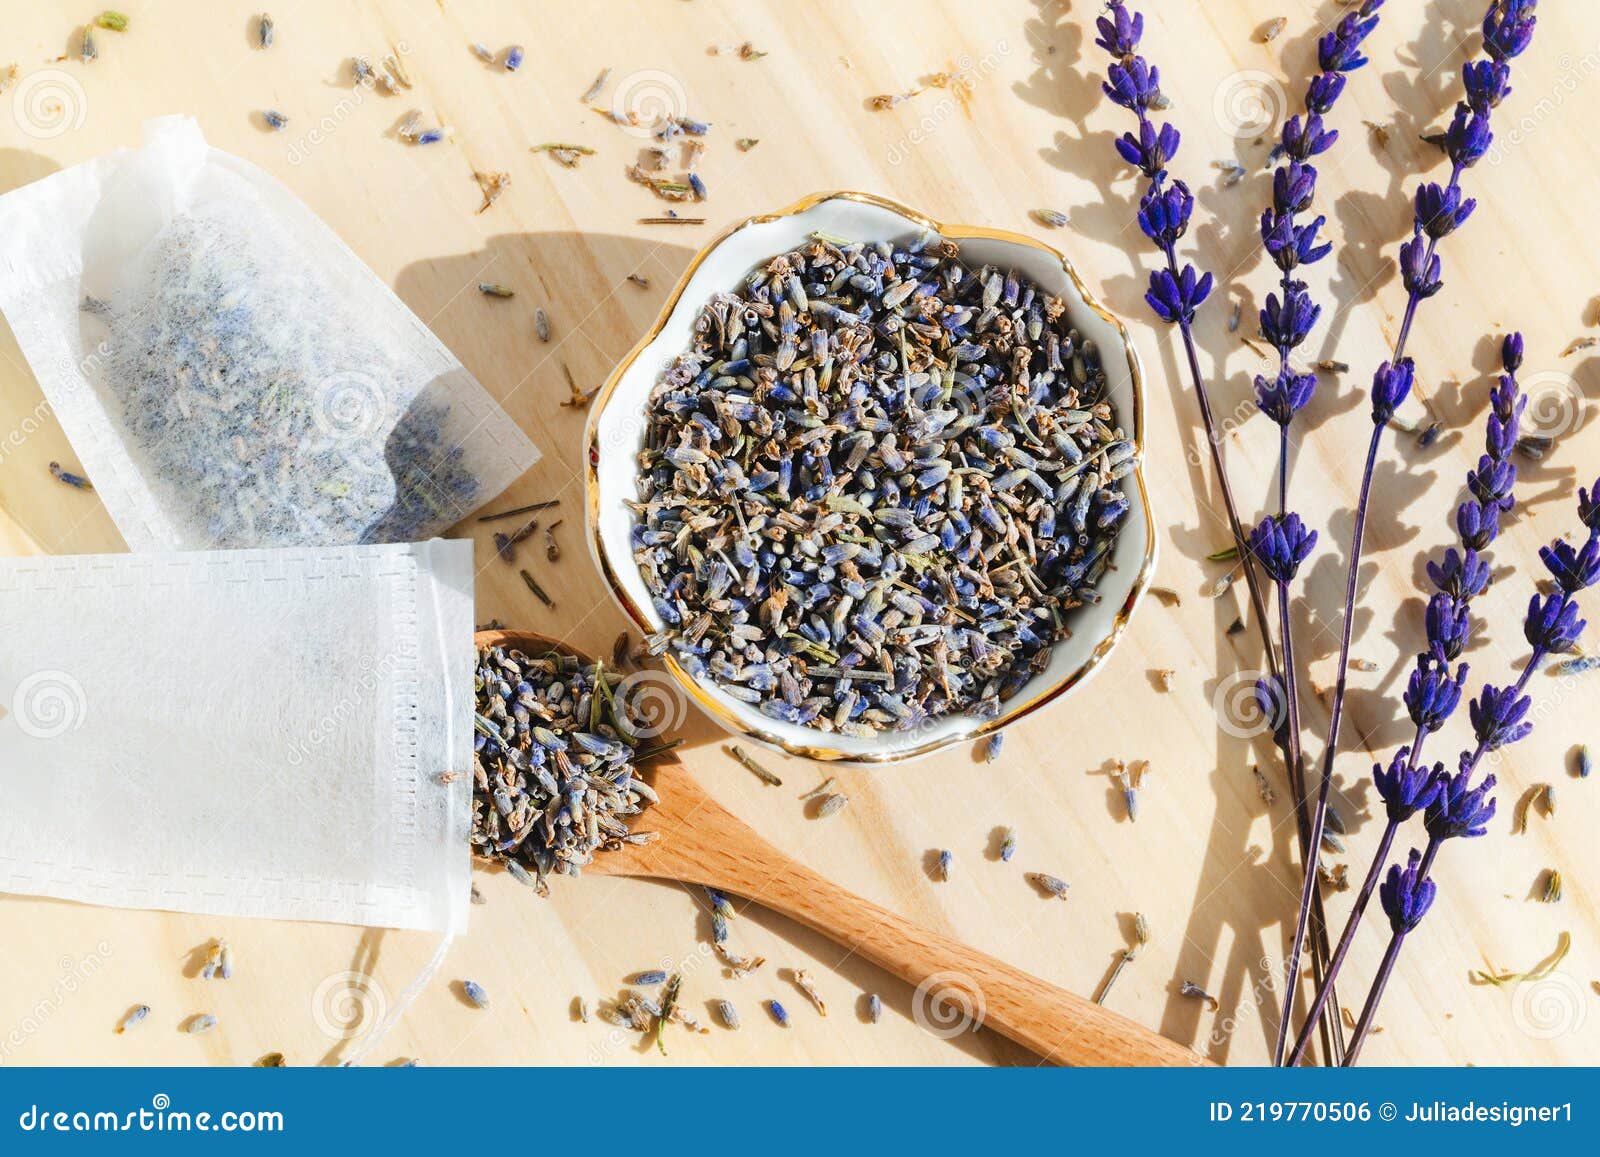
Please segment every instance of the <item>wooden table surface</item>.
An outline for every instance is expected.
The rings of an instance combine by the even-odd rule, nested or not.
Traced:
[[[568,378],[593,388],[647,327],[694,251],[726,224],[826,187],[877,191],[939,218],[1039,233],[1066,252],[1133,329],[1149,367],[1148,465],[1162,536],[1158,578],[1182,603],[1146,602],[1107,670],[1071,698],[1012,731],[995,765],[962,748],[908,767],[841,771],[763,755],[784,785],[766,788],[727,755],[725,740],[698,717],[685,721],[686,759],[720,800],[781,847],[865,896],[1083,994],[1097,989],[1145,913],[1152,939],[1114,987],[1109,1005],[1225,1063],[1260,1063],[1268,1051],[1298,873],[1285,781],[1264,738],[1232,722],[1240,686],[1263,662],[1255,632],[1224,633],[1245,608],[1242,584],[1214,601],[1203,593],[1221,569],[1203,557],[1228,543],[1194,408],[1166,332],[1148,323],[1131,179],[1110,148],[1127,121],[1099,95],[1094,0],[896,0],[794,4],[659,0],[586,4],[445,1],[273,4],[277,43],[254,50],[249,5],[127,0],[127,33],[101,32],[96,63],[67,59],[86,8],[0,2],[0,68],[20,66],[0,122],[0,190],[136,141],[147,116],[192,113],[212,143],[271,171],[322,216],[437,333],[546,452],[501,504],[561,497],[565,556],[548,580],[556,611],[533,602],[478,527],[479,613],[607,650],[622,624],[581,544],[577,479],[583,410],[564,406]],[[1422,406],[1444,429],[1430,450],[1405,433],[1383,445],[1354,652],[1377,669],[1355,673],[1338,786],[1352,876],[1363,872],[1378,831],[1367,771],[1403,739],[1398,693],[1420,638],[1422,560],[1451,537],[1447,518],[1477,452],[1496,337],[1513,325],[1528,333],[1527,387],[1554,451],[1523,464],[1519,510],[1493,552],[1503,577],[1484,600],[1473,674],[1503,681],[1523,652],[1519,626],[1540,544],[1575,527],[1574,491],[1595,473],[1600,433],[1588,420],[1596,360],[1562,351],[1596,322],[1588,186],[1598,174],[1600,8],[1546,4],[1535,46],[1518,64],[1498,154],[1468,176],[1478,214],[1444,249],[1446,290],[1425,308],[1413,340]],[[1029,1056],[987,1031],[935,1037],[913,1017],[913,992],[812,934],[751,908],[735,920],[735,943],[770,960],[754,978],[727,979],[708,954],[703,897],[676,886],[595,878],[559,882],[548,901],[482,873],[470,932],[377,1055],[446,1063],[1030,1063]],[[296,1065],[338,1060],[355,1023],[396,1001],[435,946],[425,935],[114,910],[6,896],[0,903],[0,1063],[242,1064],[279,1049]],[[1591,889],[1600,878],[1600,786],[1568,770],[1600,707],[1598,675],[1533,680],[1539,731],[1500,762],[1501,814],[1488,837],[1442,857],[1437,908],[1409,943],[1364,1060],[1373,1063],[1593,1063],[1600,1059],[1600,923]],[[1324,534],[1295,627],[1316,688],[1330,684],[1348,532],[1366,432],[1365,381],[1391,343],[1403,297],[1393,264],[1419,167],[1440,178],[1440,156],[1418,138],[1449,115],[1483,0],[1393,0],[1335,118],[1345,137],[1324,166],[1320,199],[1338,252],[1311,280],[1330,308],[1309,348],[1354,367],[1321,388],[1296,445],[1292,500]],[[1247,402],[1260,358],[1224,325],[1232,301],[1250,318],[1273,283],[1253,230],[1269,192],[1262,166],[1276,114],[1299,103],[1316,36],[1342,9],[1332,0],[1157,4],[1146,38],[1186,139],[1179,170],[1198,189],[1198,256],[1226,285],[1199,328],[1235,483],[1251,518],[1272,481],[1275,433]],[[0,548],[19,554],[122,550],[121,539],[94,498],[53,482],[46,464],[76,461],[7,330],[0,328]],[[661,99],[715,125],[700,169],[711,190],[699,228],[637,225],[666,207],[624,176],[642,143],[578,101],[602,66],[613,70],[603,98]],[[571,1012],[574,996],[615,997],[628,973],[682,967],[691,1010],[727,996],[743,1010],[744,1030],[678,1038],[670,1058]],[[416,88],[396,97],[353,88],[348,58],[399,50]],[[1515,987],[1474,986],[1475,968],[1532,968],[1569,931],[1573,949],[1551,978]],[[193,979],[192,951],[219,934],[236,946],[237,975],[226,984]],[[1128,821],[1108,768],[1136,757],[1152,761],[1136,824]],[[941,70],[963,74],[968,100],[935,87],[887,112],[865,103]],[[1512,834],[1512,805],[1541,781],[1558,785],[1559,813]],[[798,796],[833,773],[852,805],[828,820],[808,819]],[[406,147],[392,130],[410,107],[454,132],[433,148]],[[1355,946],[1345,991],[1362,993],[1383,944],[1375,922]],[[515,75],[476,60],[470,42],[528,50]],[[1068,903],[1041,900],[1022,873],[1045,870],[1072,882]],[[597,150],[572,171],[529,148],[569,140]],[[474,170],[506,170],[512,187],[484,213]],[[812,970],[833,1014],[819,1019],[788,978]],[[991,858],[992,831],[1011,825],[1021,847],[1010,865]],[[484,984],[493,1009],[472,1011],[456,993],[464,976]],[[141,1001],[155,1010],[138,1032],[114,1035],[118,1016]],[[1312,698],[1306,749],[1320,754],[1327,704]],[[1566,883],[1560,904],[1538,902],[1541,873],[1556,867]],[[219,1015],[217,1031],[191,1038],[176,1026],[201,1010]],[[1252,175],[1227,189],[1211,163],[1233,157]],[[1065,211],[1070,226],[1048,232],[1029,216],[1036,207]],[[875,990],[886,1004],[881,1024],[864,1023],[859,1001]],[[772,996],[792,1009],[784,1031],[757,1007]],[[952,879],[934,882],[929,855],[954,851]],[[480,278],[515,286],[512,302],[480,297]],[[534,307],[549,311],[553,341],[535,339]],[[1178,994],[1184,980],[1214,993],[1219,1007]],[[1277,790],[1265,804],[1250,770],[1259,763]],[[262,127],[265,107],[290,117],[282,134]],[[1269,44],[1257,32],[1278,15],[1289,23]],[[1465,708],[1438,750],[1465,739]]]

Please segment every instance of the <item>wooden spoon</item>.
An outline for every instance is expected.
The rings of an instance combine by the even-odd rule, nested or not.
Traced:
[[[654,842],[598,853],[588,871],[606,875],[640,877],[707,886],[743,897],[805,925],[917,988],[917,1006],[940,1027],[979,1022],[1034,1051],[1048,1064],[1188,1067],[1208,1063],[1190,1050],[1130,1020],[950,938],[921,927],[842,888],[774,848],[710,796],[671,752],[648,761],[649,778],[660,799],[637,822],[658,834]],[[576,655],[571,647],[535,633],[498,630],[477,633],[478,647],[502,646],[532,655],[554,650]]]

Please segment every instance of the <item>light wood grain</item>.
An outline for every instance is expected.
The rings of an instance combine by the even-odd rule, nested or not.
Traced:
[[[101,33],[97,63],[55,62],[87,10],[0,0],[0,68],[60,69],[83,88],[83,122],[53,137],[30,135],[0,96],[0,189],[134,142],[146,116],[191,112],[214,144],[260,164],[302,197],[440,335],[547,454],[504,502],[562,497],[564,560],[532,567],[558,604],[547,612],[494,556],[485,526],[461,527],[479,542],[478,612],[604,654],[623,625],[580,546],[576,483],[582,411],[562,406],[567,375],[592,388],[643,332],[695,248],[727,223],[825,187],[880,192],[940,219],[1039,231],[1029,209],[1059,208],[1071,226],[1048,234],[1132,327],[1149,371],[1148,461],[1162,541],[1157,582],[1182,596],[1176,607],[1149,600],[1107,670],[1052,711],[1013,730],[997,764],[958,750],[906,768],[845,772],[765,755],[785,786],[764,787],[726,755],[724,738],[692,716],[683,761],[715,800],[785,855],[879,906],[1079,995],[1094,992],[1130,941],[1133,912],[1147,915],[1153,940],[1115,984],[1108,1007],[1226,1064],[1265,1058],[1299,872],[1284,780],[1264,739],[1220,726],[1217,703],[1262,664],[1255,634],[1225,632],[1244,607],[1241,590],[1205,599],[1226,534],[1170,335],[1147,322],[1131,180],[1110,147],[1128,123],[1099,96],[1092,0],[717,2],[512,3],[508,0],[272,5],[278,41],[268,53],[249,47],[250,5],[186,0],[131,4],[128,34]],[[1494,336],[1513,324],[1527,331],[1532,387],[1582,404],[1545,463],[1523,463],[1522,505],[1494,552],[1505,578],[1483,599],[1474,674],[1504,682],[1521,652],[1519,625],[1539,544],[1573,527],[1572,498],[1600,467],[1593,353],[1560,354],[1573,338],[1593,332],[1594,227],[1585,192],[1600,172],[1597,6],[1542,5],[1539,38],[1518,64],[1505,155],[1468,176],[1477,216],[1443,247],[1447,288],[1424,308],[1414,337],[1419,401],[1446,431],[1426,453],[1405,435],[1384,445],[1355,649],[1379,669],[1355,674],[1337,785],[1353,876],[1362,871],[1379,828],[1366,774],[1403,739],[1396,699],[1421,636],[1420,560],[1450,539],[1447,515],[1477,454]],[[541,902],[496,873],[444,972],[485,984],[495,1011],[472,1011],[443,983],[426,992],[385,1047],[432,1063],[1034,1064],[1034,1057],[989,1031],[941,1041],[917,1026],[910,987],[797,923],[751,908],[734,923],[737,946],[773,962],[759,978],[729,979],[707,953],[703,900],[693,888],[590,875]],[[0,898],[0,1059],[7,1063],[244,1063],[277,1048],[297,1064],[336,1059],[346,1047],[328,1002],[350,971],[391,1002],[433,951],[426,937],[101,909]],[[1401,958],[1366,1063],[1591,1063],[1600,1058],[1598,785],[1569,775],[1570,753],[1600,718],[1600,674],[1572,682],[1537,676],[1539,731],[1500,762],[1504,810],[1536,782],[1557,782],[1561,811],[1514,836],[1508,824],[1440,859],[1440,900]],[[1319,198],[1338,251],[1312,281],[1328,307],[1311,352],[1350,363],[1350,375],[1326,379],[1296,443],[1291,502],[1329,535],[1309,567],[1297,641],[1318,687],[1330,684],[1347,531],[1366,431],[1365,384],[1393,337],[1401,295],[1392,264],[1419,168],[1439,177],[1438,155],[1416,138],[1448,115],[1482,0],[1393,0],[1335,117],[1344,137],[1325,163]],[[1255,237],[1269,132],[1235,137],[1224,98],[1239,77],[1297,94],[1334,0],[1148,4],[1147,38],[1185,137],[1178,168],[1200,198],[1192,251],[1227,287],[1201,319],[1202,360],[1229,426],[1227,458],[1243,503],[1264,507],[1274,478],[1274,433],[1247,405],[1262,360],[1226,328],[1231,301],[1249,318],[1274,284]],[[99,503],[50,480],[45,464],[74,458],[3,324],[0,331],[0,549],[57,553],[122,549]],[[602,65],[614,80],[668,77],[714,130],[700,169],[710,188],[704,228],[636,226],[663,206],[623,176],[640,145],[577,101]],[[614,996],[629,973],[660,964],[684,967],[689,1000],[734,999],[747,1027],[679,1041],[667,1060],[567,1011],[573,996]],[[403,42],[416,90],[402,98],[352,96],[346,58]],[[1530,992],[1473,987],[1470,969],[1532,966],[1567,929],[1574,940],[1560,986]],[[863,103],[965,59],[974,76],[969,113],[938,88],[881,114]],[[184,976],[187,952],[216,934],[237,946],[238,974],[225,985]],[[1153,761],[1137,823],[1128,823],[1105,769],[1118,757]],[[441,147],[406,149],[389,132],[410,106],[456,131]],[[828,821],[810,820],[796,797],[833,773],[853,803]],[[803,967],[815,974],[834,1015],[817,1019],[774,970]],[[1346,997],[1358,999],[1383,947],[1376,926],[1358,937]],[[484,67],[466,46],[524,44],[529,60],[515,76]],[[527,150],[545,140],[576,140],[600,151],[572,171]],[[471,172],[507,170],[512,188],[485,214]],[[1043,870],[1073,883],[1070,902],[1045,901],[1023,880]],[[1563,869],[1566,899],[1544,906],[1530,896],[1545,868]],[[115,1019],[140,1000],[156,1009],[140,1033],[113,1036]],[[1021,847],[1011,865],[990,858],[994,830],[1014,825]],[[198,1010],[220,1015],[217,1032],[188,1038],[175,1025]],[[1210,162],[1240,157],[1252,175],[1224,190]],[[950,883],[932,880],[925,859],[941,847],[957,856]],[[1307,753],[1320,755],[1326,704],[1307,708]],[[1545,992],[1572,1010],[1547,1027],[1529,1015]],[[773,996],[794,1013],[787,1032],[754,1015]],[[769,55],[750,62],[706,50],[749,40]],[[254,115],[269,106],[291,117],[285,134],[263,132]],[[878,1026],[851,1014],[871,990],[887,1005]],[[480,278],[514,285],[511,302],[482,300]],[[554,341],[533,336],[533,307],[550,311]],[[1258,762],[1278,790],[1266,805],[1249,771]],[[1216,995],[1220,1008],[1178,994],[1184,979]],[[1290,23],[1270,45],[1252,34],[1277,15]],[[1465,740],[1464,718],[1437,742],[1444,754]],[[1328,900],[1336,924],[1349,896]]]
[[[634,826],[653,835],[651,843],[626,846],[599,854],[588,871],[602,875],[648,878],[709,888],[748,899],[806,926],[915,988],[914,1014],[931,1032],[950,1037],[988,1027],[1031,1050],[1048,1064],[1128,1066],[1195,1066],[1203,1063],[1198,1056],[1130,1020],[864,900],[777,850],[709,796],[672,751],[649,761],[649,783],[660,798]],[[488,630],[477,633],[479,648],[502,647],[532,655],[565,648],[559,641],[531,632]]]

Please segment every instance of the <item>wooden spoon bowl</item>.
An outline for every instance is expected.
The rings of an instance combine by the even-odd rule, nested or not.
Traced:
[[[742,897],[807,926],[918,989],[919,999],[950,1005],[1038,1054],[1047,1063],[1080,1065],[1189,1066],[1207,1063],[1192,1051],[1128,1019],[945,936],[919,926],[848,891],[776,849],[714,800],[673,753],[667,752],[650,760],[644,772],[661,800],[644,812],[643,825],[659,834],[653,842],[598,853],[587,871],[605,875],[647,878],[706,886]],[[589,659],[566,644],[533,632],[490,630],[476,634],[478,648],[502,646],[532,655],[553,650]]]

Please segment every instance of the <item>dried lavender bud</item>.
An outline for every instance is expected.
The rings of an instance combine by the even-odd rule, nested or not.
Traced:
[[[1053,898],[1066,900],[1070,885],[1058,878],[1048,874],[1040,873],[1028,873],[1027,878],[1046,894]]]
[[[144,1021],[151,1011],[150,1006],[142,1004],[129,1010],[117,1024],[115,1032],[120,1035]]]
[[[771,999],[766,1002],[771,1018],[781,1027],[788,1028],[790,1023],[789,1015],[783,1005],[777,999]]]
[[[487,992],[476,981],[464,978],[461,982],[462,993],[474,1006],[480,1009],[488,1008],[490,1002]]]
[[[1017,840],[1015,830],[1011,828],[1006,828],[1000,846],[1000,857],[1003,862],[1010,862],[1014,855],[1017,847]]]
[[[216,1027],[219,1019],[213,1014],[206,1013],[196,1015],[185,1022],[184,1031],[190,1035],[205,1033]]]
[[[717,1004],[718,1014],[724,1026],[731,1030],[736,1030],[740,1028],[740,1018],[736,1008],[731,1001],[724,999],[718,999]]]
[[[876,1024],[880,1021],[882,1013],[882,1002],[877,993],[867,995],[867,1017],[870,1023]]]
[[[628,982],[632,985],[640,987],[648,987],[663,984],[669,979],[667,972],[660,970],[650,970],[637,973],[630,977]]]

